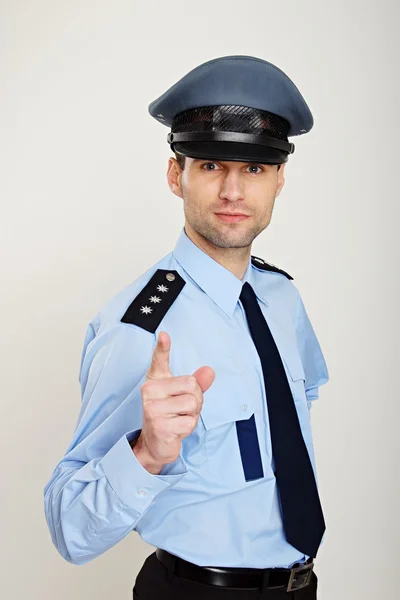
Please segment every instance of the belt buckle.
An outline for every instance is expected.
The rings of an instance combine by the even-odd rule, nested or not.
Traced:
[[[304,566],[296,567],[291,569],[288,585],[286,591],[288,592],[300,589],[306,586],[310,583],[314,562],[312,562],[309,564]],[[301,571],[300,575],[298,577],[297,574]]]

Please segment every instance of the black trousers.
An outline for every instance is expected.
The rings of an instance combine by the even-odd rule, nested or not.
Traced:
[[[314,571],[309,585],[299,590],[288,592],[281,590],[267,589],[262,596],[261,589],[249,589],[227,588],[212,586],[200,583],[172,574],[158,559],[155,552],[147,557],[136,578],[133,590],[133,600],[265,600],[317,600],[317,585],[318,579]]]

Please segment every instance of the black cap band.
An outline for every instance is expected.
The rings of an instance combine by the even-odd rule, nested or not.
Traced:
[[[231,131],[209,131],[195,132],[172,132],[168,134],[167,139],[169,144],[181,142],[233,142],[260,145],[279,149],[290,154],[294,152],[296,146],[292,143],[283,141],[266,135],[235,132]]]

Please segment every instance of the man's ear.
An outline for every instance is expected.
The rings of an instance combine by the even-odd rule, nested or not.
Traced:
[[[278,172],[278,184],[275,198],[279,195],[283,187],[285,182],[285,178],[284,174],[286,165],[288,163],[282,163]]]
[[[168,162],[167,175],[167,180],[170,188],[172,192],[176,195],[181,198],[183,197],[182,193],[181,180],[183,172],[178,162],[174,157],[170,157]]]

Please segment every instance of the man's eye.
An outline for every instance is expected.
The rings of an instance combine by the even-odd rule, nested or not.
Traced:
[[[249,165],[249,167],[247,168],[252,169],[260,169],[262,171],[261,167],[257,165]],[[256,174],[259,172],[257,172],[251,171]]]
[[[205,163],[202,167],[203,169],[208,170],[214,171],[215,169],[216,168],[212,168],[210,169],[206,167],[215,167],[217,166],[216,163],[208,162],[209,163]]]

